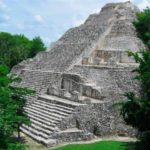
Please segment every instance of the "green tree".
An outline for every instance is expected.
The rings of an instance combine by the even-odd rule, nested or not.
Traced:
[[[0,65],[0,150],[19,150],[25,148],[24,145],[19,143],[13,136],[14,132],[18,132],[18,135],[20,135],[20,126],[23,124],[30,124],[30,121],[28,117],[24,111],[23,108],[25,106],[26,102],[25,96],[34,92],[30,90],[29,89],[11,86],[13,82],[20,82],[20,79],[10,75],[8,75],[8,69],[6,66],[2,65]]]
[[[137,14],[137,21],[134,22],[134,25],[136,28],[138,35],[149,48],[150,48],[150,9],[148,6],[144,11]]]
[[[128,100],[122,103],[121,114],[127,124],[132,126],[136,128],[141,134],[140,139],[141,137],[141,143],[145,143],[142,146],[142,150],[147,149],[149,149],[150,143],[149,144],[150,138],[150,9],[146,8],[145,10],[137,15],[137,20],[134,24],[136,28],[138,35],[143,41],[146,45],[146,49],[135,53],[129,52],[129,56],[133,56],[136,62],[139,63],[139,67],[132,71],[137,73],[137,75],[135,79],[140,81],[141,85],[141,91],[140,96],[136,96],[136,94],[132,92],[129,92],[125,94],[125,95],[127,99]],[[139,145],[135,148],[138,149],[140,148]]]
[[[141,132],[148,131],[150,131],[150,51],[142,51],[144,52],[134,53],[130,52],[129,55],[134,57],[137,63],[139,63],[139,67],[133,71],[136,72],[138,75],[134,78],[141,82],[142,90],[140,94],[140,96],[136,96],[133,92],[129,92],[125,94],[128,100],[124,103],[123,104],[121,112],[122,115],[127,124],[131,125],[136,128]]]
[[[23,35],[12,35],[8,33],[2,32],[0,32],[0,64],[4,64],[11,68],[15,65],[16,65],[23,60],[27,59],[28,58],[34,57],[38,52],[46,50],[46,47],[45,47],[43,42],[40,37],[36,37],[32,40],[30,40],[26,37]]]
[[[11,55],[11,47],[13,46],[13,42],[12,35],[8,33],[1,32],[0,35],[0,64],[5,64],[9,66],[10,65]]]
[[[37,53],[41,51],[45,51],[46,49],[46,47],[45,47],[43,42],[42,41],[40,37],[35,37],[32,41],[32,47],[31,48],[30,57],[34,57]]]

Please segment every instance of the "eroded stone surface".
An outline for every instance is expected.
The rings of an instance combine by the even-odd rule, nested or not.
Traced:
[[[140,49],[144,48],[142,41],[137,37],[135,29],[132,23],[135,19],[135,14],[139,11],[131,2],[127,2],[123,3],[111,3],[104,6],[100,13],[91,15],[89,17],[84,24],[78,27],[70,29],[56,42],[50,47],[49,51],[40,53],[32,59],[22,62],[12,69],[12,73],[16,73],[23,79],[19,86],[32,88],[37,92],[35,96],[27,97],[28,102],[25,110],[31,119],[32,123],[31,126],[22,126],[22,131],[36,140],[48,146],[53,146],[63,142],[86,140],[99,136],[115,134],[124,135],[133,135],[136,133],[132,128],[125,125],[118,112],[113,106],[113,104],[120,100],[124,99],[123,93],[129,91],[133,91],[137,93],[140,89],[140,84],[132,78],[135,76],[131,71],[137,66],[133,59],[128,57],[126,51],[128,50],[137,51]]]

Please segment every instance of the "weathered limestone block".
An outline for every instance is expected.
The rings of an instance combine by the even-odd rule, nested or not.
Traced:
[[[133,63],[135,63],[135,59],[134,61],[133,57],[129,57],[127,52],[122,52],[121,55],[121,63],[130,63],[128,62]]]
[[[94,58],[93,63],[93,65],[99,65],[102,59],[98,58]]]
[[[92,92],[91,97],[96,98],[97,98],[97,91],[93,89]]]
[[[77,91],[73,91],[71,94],[71,100],[74,101],[79,101],[80,99],[81,94]]]
[[[131,127],[126,125],[120,117],[120,115],[118,111],[113,107],[113,103],[109,102],[105,102],[105,103],[94,104],[90,104],[87,106],[81,106],[76,109],[76,112],[75,110],[72,116],[70,116],[67,120],[67,118],[59,124],[59,128],[61,129],[62,128],[67,127],[67,124],[74,124],[74,127],[78,127],[78,129],[82,130],[87,131],[94,134],[94,135],[101,136],[118,134],[126,136],[133,136],[136,134],[136,130],[135,130]],[[75,123],[76,121],[76,125]]]
[[[87,57],[85,57],[83,58],[81,63],[84,65],[88,65],[89,63],[89,58]]]
[[[83,103],[90,104],[91,104],[91,99],[89,98],[85,98],[83,101]]]
[[[65,98],[70,99],[71,99],[71,93],[67,91],[66,91],[64,95]]]
[[[109,59],[108,60],[107,64],[110,66],[117,66],[117,61],[115,57],[113,57]]]
[[[85,96],[91,97],[92,95],[92,91],[91,87],[87,86],[84,87],[84,92]]]
[[[59,144],[58,140],[54,139],[50,139],[45,143],[43,144],[46,144],[47,147],[53,147]]]
[[[65,89],[59,89],[59,96],[61,97],[65,97],[65,96],[67,92],[67,90]]]
[[[62,132],[58,134],[56,133],[53,137],[53,138],[58,139],[59,143],[64,142],[80,141],[88,141],[94,138],[94,135],[93,134],[86,131],[78,130],[73,128],[73,129],[68,130],[64,131],[62,131]]]
[[[69,91],[73,90],[72,89],[72,82],[68,79],[64,79],[62,85],[63,83],[63,88]]]
[[[51,86],[47,89],[47,93],[51,95],[59,95],[59,91],[57,87],[53,86]]]

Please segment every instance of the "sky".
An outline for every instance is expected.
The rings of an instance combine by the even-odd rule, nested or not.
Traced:
[[[58,39],[70,28],[78,26],[84,22],[90,14],[100,12],[101,8],[107,3],[112,2],[123,2],[128,0],[73,0],[0,0],[0,32],[8,32],[14,34],[23,34],[29,38],[31,39],[39,35],[47,46],[52,42],[54,42]],[[150,0],[131,0],[134,4],[138,6],[141,10],[145,8],[146,6],[150,6]]]

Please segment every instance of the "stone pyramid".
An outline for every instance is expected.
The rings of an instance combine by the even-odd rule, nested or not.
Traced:
[[[142,41],[138,38],[134,27],[132,23],[136,18],[136,13],[139,12],[138,8],[130,2],[123,3],[110,3],[105,5],[98,14],[91,14],[85,23],[77,27],[68,30],[48,51],[39,53],[36,57],[22,62],[13,68],[11,72],[20,76],[23,80],[18,86],[26,87],[36,90],[36,95],[27,97],[27,105],[25,109],[32,122],[31,126],[22,125],[21,131],[28,135],[34,139],[48,146],[53,146],[63,142],[68,142],[93,139],[97,136],[112,135],[116,134],[123,135],[130,135],[134,134],[133,129],[125,125],[120,117],[118,112],[114,109],[113,104],[118,100],[124,99],[123,93],[129,91],[139,92],[139,83],[133,80],[134,74],[131,72],[137,65],[132,58],[129,58],[126,51],[130,50],[135,51],[144,48]]]

